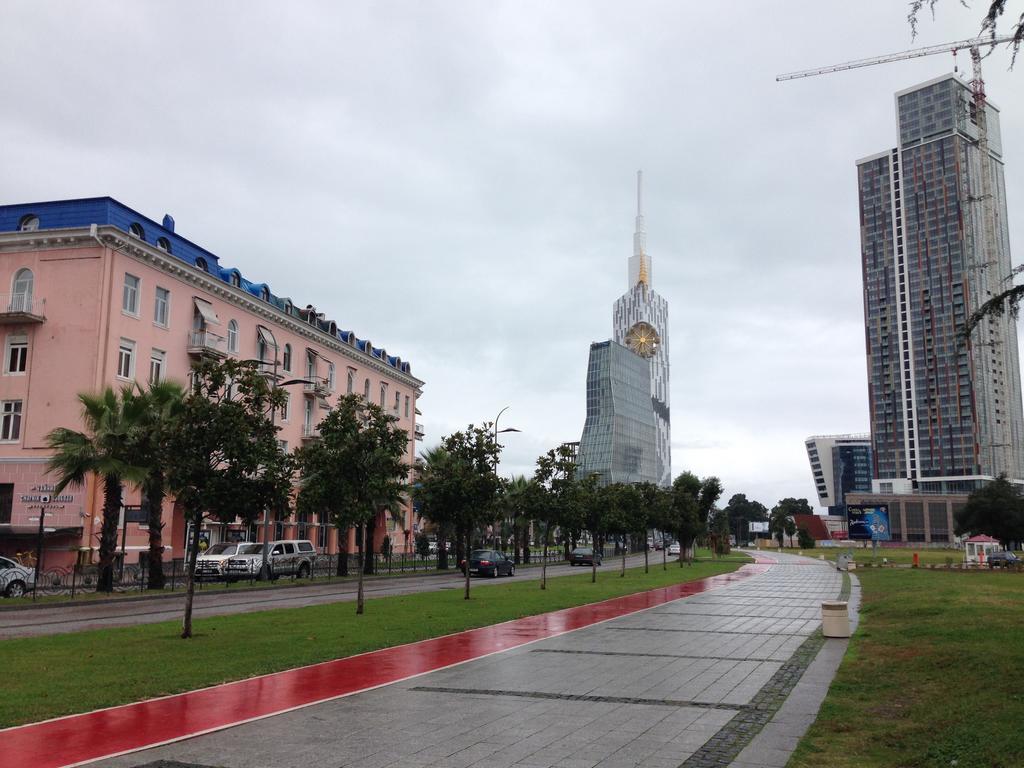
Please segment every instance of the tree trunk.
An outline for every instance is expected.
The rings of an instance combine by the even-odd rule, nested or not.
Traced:
[[[663,570],[667,570],[667,548],[664,535],[662,535],[661,538],[663,558]]]
[[[364,524],[358,528],[357,542],[361,565],[364,563],[367,552],[372,551],[366,545],[367,538],[366,531],[367,526]],[[357,603],[357,607],[356,614],[361,616],[364,612],[364,603],[363,580],[365,567],[358,568]]]
[[[113,560],[117,544],[117,531],[122,505],[122,490],[120,477],[115,475],[109,475],[104,478],[104,492],[103,515],[99,548],[99,561],[98,565],[99,575],[97,591],[112,592],[113,588]]]
[[[464,600],[470,600],[470,570],[469,555],[471,543],[470,544],[471,532],[467,529],[465,536],[465,550],[466,554],[464,560],[464,581],[465,585]]]
[[[165,488],[163,472],[159,470],[155,470],[150,473],[146,489],[146,498],[149,505],[148,522],[149,551],[148,560],[148,589],[163,591],[165,584],[162,559],[163,552],[162,533],[164,525],[162,518],[163,504],[165,496]]]
[[[447,553],[447,537],[439,532],[437,539],[437,568],[440,570],[447,570],[449,567]]]
[[[513,561],[516,566],[521,565],[520,550],[520,544],[519,527],[520,518],[518,515],[513,517],[512,535],[513,553]]]
[[[348,527],[343,528],[337,527],[338,537],[338,560],[336,570],[336,575],[340,577],[347,577],[349,574],[349,553],[348,549],[349,529]]]
[[[188,639],[192,637],[192,617],[195,586],[195,565],[199,550],[199,536],[202,519],[202,513],[197,510],[191,510],[189,516],[193,523],[192,539],[190,543],[185,563],[186,577],[186,594],[181,639]]]
[[[367,523],[363,525],[363,532],[364,532],[362,544],[363,555],[362,560],[362,570],[365,575],[372,575],[374,572],[374,549],[373,540],[375,532],[376,512]]]
[[[620,578],[625,576],[626,562],[627,554],[627,547],[622,545],[621,563]]]
[[[528,565],[531,561],[530,531],[532,523],[531,522],[527,522],[522,532],[522,541],[523,563]]]
[[[645,569],[645,574],[649,573],[649,547],[648,547],[646,538],[644,535],[640,540],[644,549]]]
[[[545,526],[543,545],[542,564],[540,587],[541,590],[546,590],[546,571],[548,548],[548,543],[550,526],[550,522],[547,522]]]

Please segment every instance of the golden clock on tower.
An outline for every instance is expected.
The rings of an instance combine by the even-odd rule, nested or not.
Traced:
[[[626,346],[641,357],[650,359],[656,353],[661,340],[655,328],[647,322],[638,322],[631,327],[625,337]]]

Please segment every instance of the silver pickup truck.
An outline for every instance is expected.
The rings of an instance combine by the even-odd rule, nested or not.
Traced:
[[[293,575],[299,578],[307,578],[311,575],[316,554],[313,544],[307,540],[283,540],[271,542],[269,558],[270,578],[275,579],[283,575]],[[228,559],[224,571],[225,576],[230,580],[258,578],[262,569],[262,544],[247,546],[246,551]],[[255,551],[249,551],[250,546]]]

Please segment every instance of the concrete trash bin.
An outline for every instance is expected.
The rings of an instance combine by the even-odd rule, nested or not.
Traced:
[[[841,553],[837,556],[836,563],[836,569],[842,571],[849,570],[849,567],[853,560],[853,556],[848,553]]]
[[[824,601],[821,606],[823,635],[828,638],[847,638],[851,635],[847,601]]]

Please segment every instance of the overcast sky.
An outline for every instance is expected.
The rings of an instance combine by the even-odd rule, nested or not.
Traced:
[[[945,55],[780,84],[775,74],[975,36],[982,10],[943,0],[912,42],[904,0],[695,2],[421,2],[34,2],[5,0],[0,25],[0,203],[109,195],[157,220],[171,212],[181,233],[298,304],[312,303],[347,328],[409,361],[426,384],[420,406],[429,448],[445,434],[509,408],[500,423],[523,431],[504,436],[503,473],[531,473],[535,457],[564,440],[579,440],[585,416],[584,383],[590,342],[610,338],[612,302],[626,290],[635,203],[634,173],[642,167],[654,289],[670,302],[673,470],[721,476],[726,498],[740,491],[770,506],[783,496],[816,498],[802,440],[811,434],[868,431],[855,160],[895,145],[894,91],[952,71],[952,57]],[[1002,110],[1012,243],[1024,249],[1024,62],[1009,73],[1009,55],[999,51],[986,62],[987,93]]]

